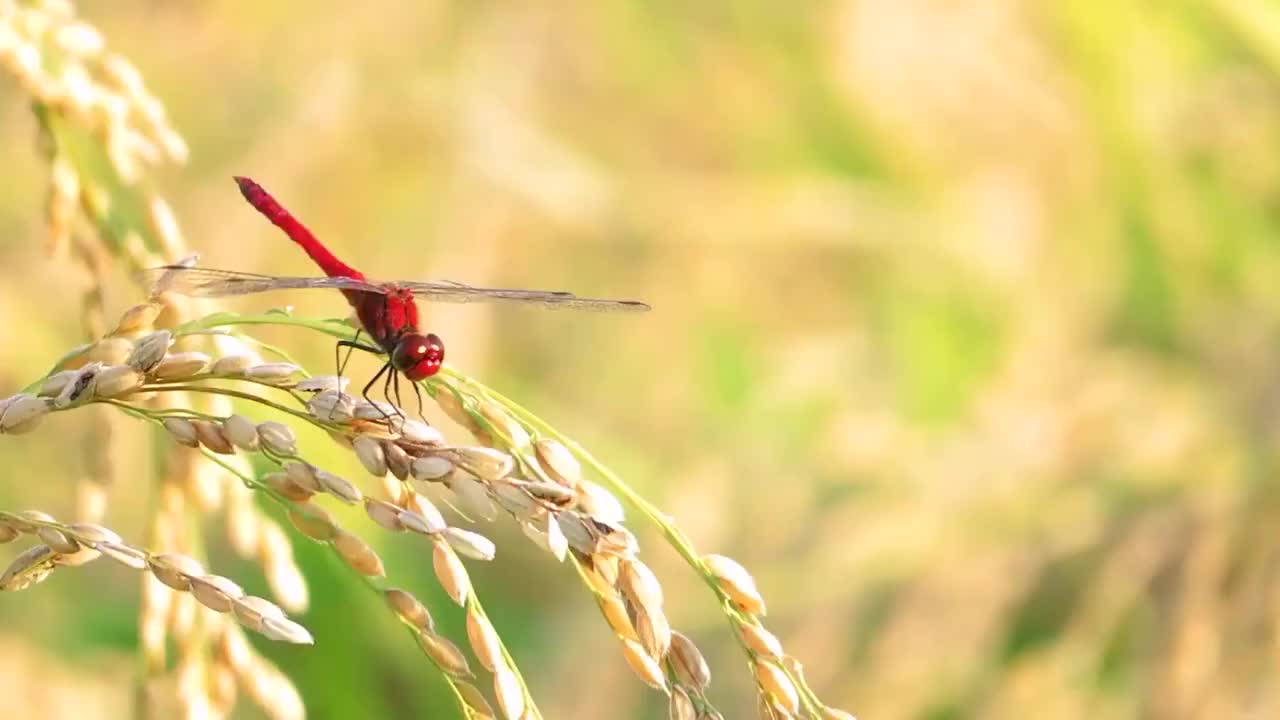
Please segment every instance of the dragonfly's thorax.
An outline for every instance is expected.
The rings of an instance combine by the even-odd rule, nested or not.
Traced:
[[[415,333],[418,328],[417,308],[412,293],[407,289],[393,285],[386,285],[386,294],[358,291],[346,291],[347,297],[356,311],[357,316],[365,330],[389,353],[394,350],[398,338],[408,333]]]
[[[390,366],[415,382],[435,374],[441,368],[444,358],[444,344],[437,335],[419,333],[417,327],[418,320],[416,303],[412,292],[407,288],[393,284],[384,284],[381,293],[363,290],[349,290],[345,292],[364,328],[388,355]]]

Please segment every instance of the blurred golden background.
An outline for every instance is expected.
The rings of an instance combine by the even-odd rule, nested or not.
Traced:
[[[543,415],[602,456],[679,521],[702,549],[740,558],[770,601],[770,623],[824,699],[863,718],[1259,718],[1280,716],[1280,550],[1274,449],[1280,415],[1280,7],[1263,0],[1080,2],[873,0],[534,3],[154,2],[85,3],[80,11],[137,64],[192,148],[188,166],[156,176],[207,266],[311,275],[308,259],[243,203],[229,176],[257,178],[347,261],[374,277],[534,287],[649,300],[656,310],[640,318],[465,306],[433,306],[425,323],[447,340],[451,361]],[[0,697],[24,717],[125,717],[130,701],[138,581],[125,570],[93,565],[0,600]],[[592,603],[568,572],[498,522],[498,560],[472,572],[548,718],[662,718],[666,704],[632,678]],[[313,718],[452,717],[453,710],[396,624],[313,548],[296,548],[313,594],[305,621],[324,651],[258,644],[298,685]],[[48,169],[31,142],[37,126],[21,93],[0,92],[0,267],[0,396],[19,390],[79,341],[80,272],[44,257],[41,207]],[[665,582],[670,619],[703,647],[715,673],[711,695],[728,719],[755,713],[753,681],[710,595],[656,536],[637,526],[646,560]],[[70,514],[85,419],[66,413],[31,435],[0,440],[0,507]],[[123,532],[139,528],[150,489],[126,424],[110,523]],[[384,549],[399,584],[434,586],[419,550],[389,541]],[[346,312],[336,293],[238,300],[252,310],[287,303],[318,317]],[[322,370],[333,350],[314,336],[279,330],[268,335]],[[252,587],[253,566],[211,547],[215,567]],[[117,312],[139,300],[135,287],[118,275],[106,308]]]

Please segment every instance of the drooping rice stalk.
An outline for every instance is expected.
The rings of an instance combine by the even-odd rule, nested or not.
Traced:
[[[447,414],[471,432],[473,440],[460,444],[389,404],[347,395],[344,379],[314,376],[251,334],[257,325],[290,325],[349,340],[353,330],[347,323],[276,315],[232,315],[180,296],[160,294],[130,309],[108,330],[102,290],[105,269],[117,264],[127,272],[178,261],[189,254],[176,216],[147,178],[150,167],[185,160],[187,147],[131,62],[109,51],[99,31],[75,17],[71,4],[49,0],[29,6],[0,0],[0,65],[31,99],[51,171],[47,204],[50,254],[74,257],[87,272],[81,312],[89,343],[73,349],[22,393],[0,400],[0,435],[40,432],[48,414],[73,411],[94,413],[93,432],[85,441],[90,470],[78,485],[78,522],[64,523],[38,511],[0,513],[0,543],[30,536],[38,542],[15,559],[0,579],[0,590],[24,590],[58,570],[104,556],[144,572],[139,627],[138,717],[166,716],[156,707],[175,703],[184,717],[225,717],[243,692],[274,719],[301,718],[304,701],[285,675],[251,649],[240,626],[280,642],[311,643],[311,632],[285,615],[306,612],[307,582],[292,557],[296,536],[325,545],[364,584],[381,595],[453,692],[465,717],[541,718],[530,689],[489,618],[462,559],[492,561],[499,550],[487,537],[447,519],[429,495],[460,509],[459,519],[510,519],[556,560],[573,564],[584,589],[592,594],[626,661],[642,681],[669,696],[671,718],[719,718],[706,695],[712,674],[697,647],[668,623],[661,583],[639,556],[638,540],[624,524],[624,502],[655,526],[710,588],[739,637],[766,717],[850,717],[822,704],[804,680],[799,667],[761,623],[766,607],[748,571],[726,557],[699,554],[675,524],[578,444],[511,400],[451,367],[423,387]],[[109,440],[121,417],[153,425],[166,459],[145,542],[129,544],[98,523],[108,517],[111,469],[122,462]],[[386,564],[358,531],[340,526],[324,507],[333,503],[361,506],[377,531],[420,535],[442,589],[463,611],[467,638],[449,638],[436,627],[431,611],[408,590],[389,586]],[[234,552],[259,564],[275,601],[246,595],[232,579],[206,573],[201,537],[217,509],[225,509],[225,539]],[[297,441],[295,427],[315,425],[354,453],[374,482],[357,482],[326,470]],[[281,506],[293,529],[292,534],[254,506],[255,495]],[[275,419],[257,423],[237,412],[237,403],[275,414]]]
[[[668,625],[660,581],[639,557],[637,539],[624,525],[623,504],[596,477],[607,483],[653,523],[708,584],[740,638],[767,712],[779,717],[839,717],[838,711],[826,707],[806,684],[799,665],[761,624],[766,606],[749,572],[729,557],[698,554],[676,525],[580,446],[515,403],[451,368],[423,384],[444,411],[471,431],[479,445],[452,444],[435,428],[406,416],[402,408],[345,394],[338,377],[302,377],[301,367],[288,362],[258,363],[236,354],[217,358],[195,351],[169,352],[174,342],[220,329],[233,335],[259,324],[291,325],[341,337],[353,332],[345,324],[279,315],[243,316],[225,313],[197,319],[174,328],[143,333],[123,344],[111,337],[64,357],[36,389],[0,402],[0,433],[34,432],[47,414],[104,404],[163,427],[177,444],[198,450],[250,488],[281,504],[303,536],[329,544],[354,572],[383,593],[384,564],[360,537],[337,526],[316,500],[362,505],[371,521],[386,531],[422,534],[431,544],[433,566],[444,590],[465,610],[468,642],[484,670],[492,674],[494,697],[506,717],[537,713],[528,690],[484,612],[459,556],[491,561],[497,548],[483,535],[450,525],[426,494],[443,490],[451,504],[484,521],[507,515],[535,542],[559,560],[572,562],[621,645],[622,655],[644,682],[670,695],[675,717],[715,713],[705,694],[711,674],[695,645]],[[305,460],[289,423],[307,423],[320,428],[353,453],[378,482],[384,498],[371,498],[354,483]],[[441,670],[458,682],[475,674],[454,642],[434,632],[425,609],[403,590],[387,595],[398,616],[417,633],[422,649]],[[261,404],[289,422],[254,423],[240,414],[218,415],[154,402],[171,394],[216,396]],[[276,469],[258,477],[232,461],[252,453]],[[103,363],[106,346],[122,363]],[[476,694],[454,687],[465,704]],[[126,315],[147,315],[135,308]]]

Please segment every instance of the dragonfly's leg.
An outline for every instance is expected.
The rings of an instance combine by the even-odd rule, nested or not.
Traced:
[[[350,359],[352,352],[357,349],[376,355],[380,355],[385,354],[383,350],[375,346],[347,340],[338,340],[335,345],[335,364],[338,370],[338,374],[341,375]],[[343,347],[349,348],[346,358],[339,362],[340,352]]]
[[[341,388],[341,379],[346,366],[356,348],[375,355],[381,355],[382,351],[376,347],[358,342],[359,336],[359,331],[357,333],[355,341],[340,340],[335,343],[335,364],[339,385]],[[341,351],[344,347],[349,349],[345,358],[341,358]]]
[[[403,403],[401,399],[400,380],[399,375],[397,374],[394,381],[394,389],[396,400],[396,406],[402,408]]]
[[[337,376],[342,377],[345,367],[349,362],[353,352],[357,348],[367,351],[378,353],[378,349],[359,343],[362,329],[358,329],[352,341],[339,340],[335,346],[335,366],[337,370]],[[345,358],[340,358],[341,348],[346,347],[348,351]]]
[[[390,390],[393,379],[396,379],[396,386],[398,390],[398,372],[389,362],[390,372],[384,383],[384,396],[388,402],[391,402]],[[382,315],[381,322],[384,327],[389,325],[389,316],[390,296],[383,292],[382,297]],[[397,402],[394,406],[399,417],[403,421],[405,417]],[[388,423],[391,424],[391,418],[388,417]]]
[[[384,396],[388,402],[392,401],[390,393],[393,379],[398,379],[398,372],[393,366],[384,383]],[[397,415],[403,420],[404,416],[402,411],[397,404],[393,404]],[[390,418],[387,419],[390,423]]]
[[[411,383],[417,400],[418,417],[423,420],[423,411],[422,398],[418,382],[415,381]]]
[[[362,395],[365,400],[375,407],[380,407],[369,395],[369,391],[383,374],[389,371],[395,372],[390,362],[386,362],[382,367],[368,383],[364,387],[362,391]],[[389,424],[392,418],[383,411],[382,411]]]

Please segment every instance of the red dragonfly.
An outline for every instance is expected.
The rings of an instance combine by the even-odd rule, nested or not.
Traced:
[[[505,302],[538,304],[551,308],[569,308],[599,311],[648,311],[650,306],[640,301],[582,298],[567,292],[482,288],[449,281],[417,282],[382,282],[371,280],[333,255],[315,236],[262,187],[249,178],[234,177],[244,198],[273,224],[282,230],[310,256],[328,277],[284,277],[184,266],[164,266],[147,271],[159,288],[193,296],[214,297],[241,295],[282,289],[325,288],[341,290],[354,310],[361,326],[354,341],[339,340],[339,348],[359,349],[389,357],[383,367],[364,388],[363,396],[385,372],[388,389],[394,378],[398,395],[398,374],[414,382],[438,373],[444,359],[444,344],[436,334],[419,332],[416,297],[445,302]],[[360,343],[360,329],[372,338],[374,345]]]

